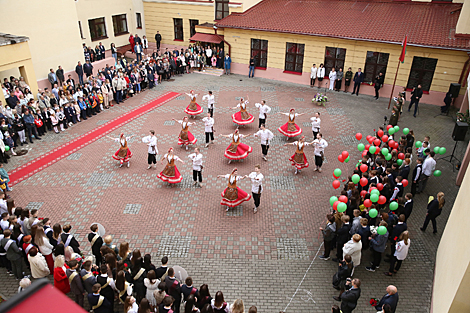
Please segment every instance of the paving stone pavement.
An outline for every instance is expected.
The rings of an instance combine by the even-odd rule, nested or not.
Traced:
[[[99,222],[106,228],[106,233],[113,235],[115,243],[129,241],[132,249],[139,249],[144,253],[151,253],[155,265],[163,255],[170,255],[170,264],[183,266],[193,278],[196,285],[208,282],[212,294],[222,289],[228,302],[242,298],[246,306],[257,305],[260,312],[279,312],[287,307],[287,312],[328,312],[337,293],[330,285],[337,263],[316,259],[322,240],[318,228],[322,225],[329,210],[329,198],[337,193],[331,186],[333,169],[340,168],[345,179],[360,156],[354,134],[360,132],[366,136],[383,124],[383,117],[390,115],[387,98],[376,101],[371,97],[321,91],[328,95],[329,102],[323,107],[310,102],[317,89],[293,84],[237,75],[217,77],[206,75],[184,75],[169,83],[164,83],[57,135],[48,133],[42,142],[26,146],[30,151],[25,156],[12,158],[5,168],[11,170],[168,91],[181,92],[181,96],[127,124],[110,136],[117,136],[118,132],[137,135],[129,143],[133,156],[130,167],[119,168],[119,163],[110,157],[119,148],[108,139],[102,138],[54,164],[15,186],[11,195],[19,207],[38,208],[40,217],[49,217],[54,222],[71,223],[83,250],[89,252],[91,247],[85,238],[92,223]],[[456,174],[449,163],[439,160],[436,167],[444,172],[440,178],[431,178],[425,193],[416,196],[413,213],[408,222],[412,242],[409,255],[398,274],[393,277],[384,276],[385,263],[375,274],[364,270],[371,257],[367,250],[363,253],[361,266],[356,269],[354,276],[362,280],[362,294],[356,312],[373,311],[368,302],[371,297],[381,298],[390,283],[398,286],[400,301],[397,312],[429,312],[436,249],[458,189],[455,185]],[[203,149],[204,125],[199,115],[190,130],[197,139],[205,160],[203,188],[192,188],[191,166],[187,151],[176,144],[180,127],[171,118],[181,119],[190,100],[184,94],[192,89],[199,94],[198,103],[205,107],[200,96],[211,89],[216,97],[215,115],[216,143]],[[287,141],[276,129],[287,121],[279,112],[286,112],[292,107],[304,115],[296,119],[308,141],[313,139],[308,119],[316,112],[321,112],[322,132],[329,145],[325,152],[326,160],[322,173],[314,172],[311,166],[295,177],[288,158],[294,153],[294,147],[284,145]],[[242,134],[251,134],[256,131],[258,115],[253,104],[264,99],[273,109],[267,120],[267,126],[275,135],[270,148],[268,162],[262,161],[259,139],[252,137],[241,139],[254,150],[245,160],[228,165],[223,153],[230,141],[218,135],[232,133],[236,127],[230,117],[239,98],[249,96],[248,111],[256,117],[255,122],[239,129]],[[220,203],[220,194],[227,182],[216,177],[237,167],[241,175],[249,174],[259,162],[266,179],[258,215],[252,212],[252,202],[246,202],[227,213]],[[430,134],[432,147],[443,146],[452,151],[451,135],[454,123],[451,118],[436,115],[439,107],[420,104],[420,115],[416,118],[404,111],[399,126],[414,129],[417,141]],[[140,139],[151,129],[156,130],[160,158],[170,146],[186,163],[177,165],[184,178],[181,184],[170,186],[156,178],[163,167],[147,170],[147,149]],[[438,222],[439,234],[423,233],[418,229],[423,221],[428,197],[440,191],[446,193],[446,205]],[[0,293],[9,298],[17,289],[17,282],[2,271]],[[347,164],[339,163],[336,158],[344,149],[349,151],[352,160]],[[239,186],[248,193],[251,185],[245,179]],[[313,165],[313,149],[306,148],[307,157]],[[462,158],[464,144],[457,148],[457,157]]]

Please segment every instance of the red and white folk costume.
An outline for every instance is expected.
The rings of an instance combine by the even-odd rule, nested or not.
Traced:
[[[186,150],[188,150],[188,145],[197,143],[197,140],[192,134],[189,130],[189,126],[193,125],[195,123],[192,123],[188,122],[188,118],[184,116],[183,120],[179,120],[173,119],[175,121],[179,123],[179,125],[180,123],[182,128],[178,137],[178,145],[182,145],[186,146]]]
[[[295,174],[299,173],[300,172],[302,168],[306,168],[310,165],[309,164],[306,157],[304,153],[304,148],[307,146],[313,144],[305,142],[305,136],[302,136],[299,141],[296,141],[292,143],[287,143],[284,145],[294,145],[296,146],[296,150],[294,154],[288,159],[292,162],[291,163],[295,168]]]
[[[251,195],[247,193],[238,187],[236,182],[246,177],[247,176],[237,176],[237,169],[234,169],[231,174],[222,175],[218,175],[218,177],[222,177],[228,179],[228,185],[222,193],[221,205],[226,205],[227,207],[226,211],[233,207],[235,207],[239,205],[245,201],[249,201],[251,199]]]
[[[158,174],[157,177],[161,179],[163,181],[167,182],[171,184],[175,184],[181,182],[183,178],[179,172],[176,166],[175,162],[178,161],[185,163],[179,157],[174,155],[173,152],[173,148],[170,148],[166,154],[165,154],[161,160],[162,164],[163,164],[164,159],[167,163],[167,164],[163,170],[163,171]]]
[[[229,164],[230,164],[232,160],[238,160],[245,159],[248,155],[250,153],[254,150],[249,146],[240,142],[240,139],[245,137],[249,137],[251,135],[245,135],[239,134],[239,130],[237,128],[232,134],[226,135],[220,135],[224,137],[230,138],[232,139],[232,143],[226,148],[225,153],[224,152],[225,157],[229,159]]]
[[[240,125],[246,125],[252,123],[254,120],[254,116],[253,116],[247,112],[246,108],[248,103],[249,103],[247,99],[245,102],[243,98],[241,98],[240,103],[235,107],[231,109],[235,109],[239,108],[240,110],[239,112],[232,114],[232,121],[237,124]]]
[[[191,99],[190,103],[186,109],[183,111],[194,118],[197,115],[203,113],[203,108],[199,105],[196,102],[196,98],[198,94],[194,94],[194,90],[191,90],[189,94],[187,94],[190,98]]]
[[[128,149],[128,145],[127,141],[131,139],[134,136],[125,137],[123,133],[121,133],[119,138],[114,138],[107,136],[109,138],[117,142],[119,142],[120,146],[120,147],[112,157],[116,160],[120,161],[120,167],[122,167],[124,162],[127,162],[127,167],[131,166],[130,165],[130,159],[133,155],[129,148]]]
[[[283,114],[289,117],[289,119],[287,123],[278,128],[278,131],[282,134],[289,138],[297,136],[301,134],[302,133],[302,129],[295,123],[295,118],[303,114],[295,113],[295,109],[291,109],[289,113],[284,113],[280,112],[278,113]]]

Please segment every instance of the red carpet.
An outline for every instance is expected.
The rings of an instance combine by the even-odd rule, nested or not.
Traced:
[[[181,94],[173,92],[168,92],[156,99],[138,107],[110,121],[59,147],[29,162],[10,172],[10,185],[12,186],[24,180],[67,156],[71,154],[129,122],[173,99]]]

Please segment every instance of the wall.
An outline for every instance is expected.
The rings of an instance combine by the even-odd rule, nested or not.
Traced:
[[[30,37],[29,46],[31,53],[34,69],[37,79],[46,78],[50,68],[57,69],[60,64],[65,70],[74,68],[77,61],[83,59],[83,54],[81,48],[81,44],[75,6],[75,1],[53,0],[22,0],[20,5],[18,1],[13,1],[1,0],[0,5],[2,9],[2,17],[0,21],[1,32]]]
[[[461,239],[468,237],[468,199],[467,194],[470,189],[470,176],[467,171],[455,201],[437,250],[432,300],[432,313],[455,313],[470,312],[470,299],[468,296],[468,287],[470,284],[470,241]],[[444,210],[450,210],[450,207],[445,205]],[[458,249],[455,248],[458,242]]]
[[[345,68],[351,67],[355,72],[359,67],[364,70],[367,51],[390,53],[388,65],[385,77],[385,86],[381,93],[385,94],[393,83],[400,53],[401,53],[401,46],[388,44],[321,37],[246,30],[225,28],[224,30],[225,38],[232,46],[233,73],[247,74],[250,51],[251,38],[263,39],[268,40],[268,67],[266,71],[257,70],[256,76],[309,84],[310,68],[314,62],[318,65],[324,63],[325,47],[346,48]],[[408,46],[405,61],[400,67],[396,84],[400,92],[407,83],[414,56],[437,58],[438,60],[431,87],[430,94],[423,96],[422,102],[429,103],[441,104],[443,97],[441,93],[447,92],[451,82],[457,82],[465,62],[468,58],[466,52],[440,49],[436,49]],[[283,73],[285,56],[286,42],[300,43],[305,44],[305,51],[303,67],[303,74],[299,75]],[[361,86],[361,92],[373,94],[373,86]],[[461,88],[461,95],[465,92],[465,88]]]
[[[470,0],[461,0],[458,2],[462,2],[464,3],[462,8],[458,22],[456,26],[456,34],[470,35]]]

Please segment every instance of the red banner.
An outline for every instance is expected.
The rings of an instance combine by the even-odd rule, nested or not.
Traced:
[[[401,61],[401,63],[405,63],[404,62],[406,51],[407,41],[407,37],[406,35],[402,43],[402,50],[401,54],[399,58],[399,61]]]

